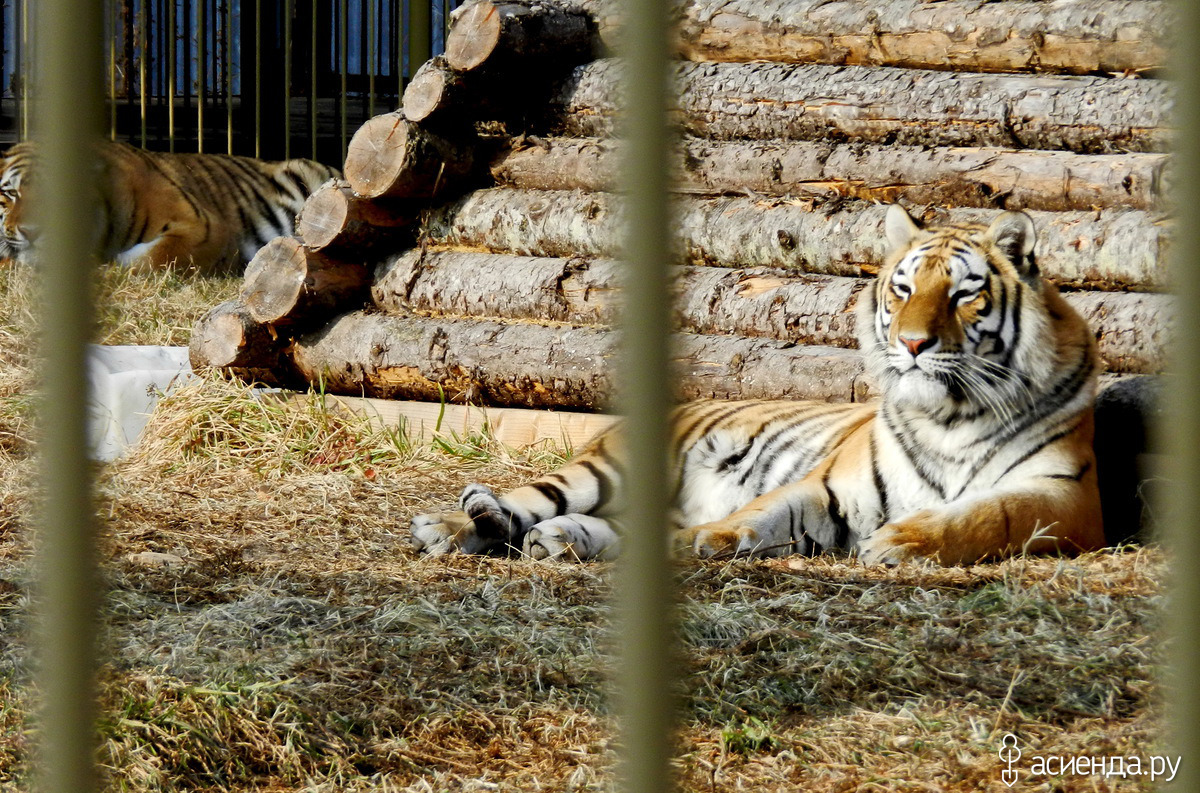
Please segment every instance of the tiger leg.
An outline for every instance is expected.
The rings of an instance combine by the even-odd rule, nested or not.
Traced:
[[[539,534],[545,540],[526,547],[526,534],[544,522],[568,516],[577,522],[580,516],[590,517],[611,507],[620,483],[620,473],[608,448],[615,443],[609,433],[596,440],[574,460],[555,472],[499,496],[482,484],[472,484],[463,489],[459,502],[460,511],[446,515],[418,515],[411,523],[412,541],[417,550],[435,555],[453,550],[479,554],[503,545],[526,550],[533,555],[560,556],[567,545],[576,544],[575,556],[585,558],[602,555],[615,539],[607,523],[608,533],[593,521],[584,521],[582,529],[557,521],[543,527]]]
[[[769,491],[721,520],[680,530],[674,535],[677,550],[705,557],[732,555],[780,556],[796,553],[809,554],[817,553],[827,548],[844,546],[849,532],[848,523],[820,478],[807,477],[801,481]]]
[[[1029,490],[1007,491],[962,499],[936,508],[924,509],[882,526],[859,544],[859,554],[864,562],[890,564],[916,559],[929,559],[945,564],[969,564],[985,559],[1002,557],[1027,551],[1033,553],[1078,552],[1098,549],[1105,544],[1098,495],[1084,484],[1060,480],[1043,483],[1033,483]]]

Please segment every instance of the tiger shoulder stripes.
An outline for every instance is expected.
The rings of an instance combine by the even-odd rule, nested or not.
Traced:
[[[886,231],[893,253],[857,306],[860,346],[881,398],[866,404],[766,401],[688,403],[673,415],[673,474],[676,480],[677,546],[700,555],[813,553],[844,548],[872,564],[927,558],[946,564],[967,563],[1017,552],[1087,551],[1104,545],[1092,440],[1094,398],[1099,366],[1095,341],[1085,322],[1040,275],[1034,256],[1035,229],[1028,214],[1004,212],[990,226],[960,223],[922,229],[900,206],[887,212]],[[478,483],[463,490],[459,512],[415,516],[410,526],[414,546],[424,553],[485,552],[513,547],[533,557],[608,558],[618,550],[618,531],[609,518],[619,500],[622,452],[619,431],[602,434],[563,468],[500,496]]]
[[[246,263],[268,240],[293,233],[296,216],[308,195],[324,182],[339,175],[336,170],[310,160],[298,159],[275,162],[218,154],[148,152],[122,143],[105,141],[97,146],[101,169],[99,184],[102,211],[99,254],[103,260],[150,269],[160,269],[175,265],[206,273],[229,271]],[[28,217],[29,196],[37,187],[31,176],[36,156],[35,145],[27,141],[9,148],[0,164],[0,257],[27,263],[36,258],[37,227]]]

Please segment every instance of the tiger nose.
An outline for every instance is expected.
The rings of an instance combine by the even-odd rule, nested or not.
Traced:
[[[936,338],[914,337],[900,335],[899,340],[908,350],[914,357],[935,344]]]

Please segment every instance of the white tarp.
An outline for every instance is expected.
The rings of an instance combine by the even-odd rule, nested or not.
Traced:
[[[99,461],[109,461],[120,457],[128,447],[136,442],[159,396],[191,377],[187,347],[131,346],[108,346],[92,345],[89,350],[88,367],[90,390],[89,419],[89,457]]]

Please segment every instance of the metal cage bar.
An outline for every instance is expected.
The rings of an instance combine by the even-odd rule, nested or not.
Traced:
[[[97,789],[95,713],[95,681],[99,587],[97,573],[91,464],[85,457],[87,390],[85,352],[92,316],[91,279],[95,224],[77,221],[94,215],[96,191],[88,188],[88,180],[96,178],[92,141],[100,137],[102,122],[104,21],[101,4],[87,0],[38,0],[36,15],[37,92],[35,133],[46,155],[40,159],[40,177],[45,185],[34,208],[42,225],[42,387],[49,396],[40,400],[40,482],[43,495],[39,510],[37,628],[40,707],[38,788],[46,793],[85,793]]]
[[[619,763],[621,790],[659,793],[673,789],[669,770],[674,716],[672,684],[678,677],[674,648],[674,587],[662,530],[667,525],[668,415],[672,389],[663,381],[671,366],[667,347],[671,329],[668,264],[674,252],[668,198],[673,149],[667,111],[671,87],[666,0],[625,0],[624,57],[628,66],[624,81],[625,110],[624,135],[628,142],[622,174],[627,206],[624,251],[622,346],[619,407],[626,421],[627,473],[623,480],[628,499],[618,572],[618,636],[622,637],[623,650],[617,675],[622,752]]]

